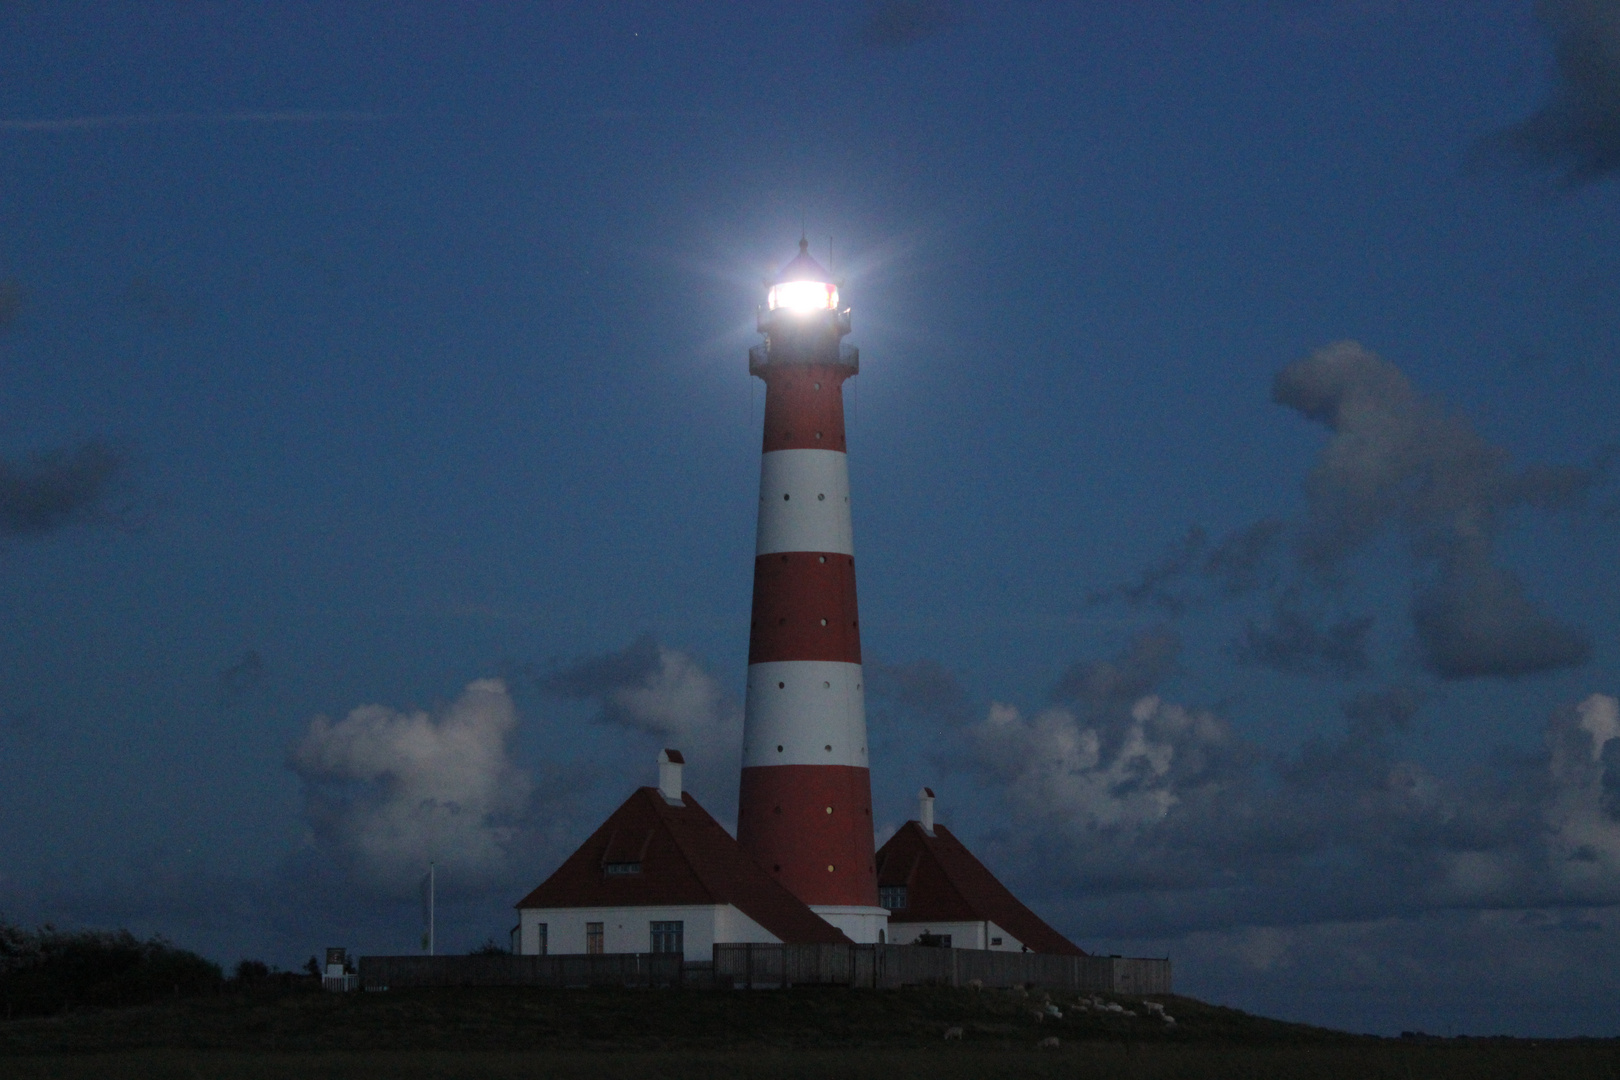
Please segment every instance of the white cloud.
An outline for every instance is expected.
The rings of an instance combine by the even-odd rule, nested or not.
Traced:
[[[1231,741],[1228,727],[1211,713],[1189,710],[1151,695],[1136,700],[1123,724],[1086,723],[1066,707],[1049,708],[1026,720],[1014,706],[992,703],[987,719],[969,732],[980,754],[980,764],[1003,783],[1005,797],[1023,814],[1081,828],[1144,827],[1163,821],[1180,801],[1185,785],[1206,785],[1210,753]]]
[[[649,633],[616,652],[584,658],[546,677],[540,686],[557,696],[595,702],[601,707],[596,722],[652,737],[660,746],[681,750],[690,766],[684,782],[722,822],[734,814],[742,738],[742,709],[737,701],[694,655],[660,644]],[[621,763],[635,775],[647,776],[652,754],[640,757],[650,747],[635,745],[636,740],[624,739],[623,751],[637,755]]]
[[[1609,776],[1620,764],[1614,753],[1605,753],[1611,741],[1620,738],[1620,701],[1609,695],[1593,694],[1572,708],[1557,713],[1548,728],[1550,794],[1543,814],[1549,833],[1549,853],[1556,878],[1578,894],[1593,890],[1612,897],[1620,884],[1620,822],[1614,812],[1614,791],[1620,787],[1620,776]]]
[[[430,860],[437,860],[450,887],[478,887],[501,877],[531,795],[532,781],[509,757],[508,742],[518,719],[504,682],[489,679],[472,682],[452,705],[436,718],[423,711],[404,713],[379,705],[361,706],[337,723],[318,716],[291,754],[291,763],[305,783],[306,809],[318,842],[350,858],[357,875],[377,886],[398,892],[414,885]]]
[[[742,738],[742,715],[733,698],[725,692],[716,679],[690,655],[662,645],[658,646],[656,663],[643,672],[638,680],[602,688],[606,715],[615,723],[662,737],[684,752],[699,758],[722,758],[739,754]]]

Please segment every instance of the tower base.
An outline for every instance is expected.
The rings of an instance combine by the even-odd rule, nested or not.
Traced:
[[[848,905],[810,905],[811,910],[827,922],[839,929],[855,943],[864,944],[886,943],[889,912],[886,908]]]

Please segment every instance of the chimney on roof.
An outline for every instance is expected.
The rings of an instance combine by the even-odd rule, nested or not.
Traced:
[[[925,833],[930,836],[934,836],[934,806],[935,796],[930,788],[925,787],[920,790],[918,797],[919,803],[919,821]]]
[[[676,805],[684,805],[682,794],[684,758],[678,750],[666,748],[660,752],[658,759],[659,767],[659,790],[666,802]]]

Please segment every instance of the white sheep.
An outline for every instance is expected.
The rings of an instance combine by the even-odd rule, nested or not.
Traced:
[[[1048,1002],[1044,1008],[1045,1015],[1058,1019],[1063,1019],[1063,1012],[1054,1004]]]
[[[1060,1041],[1058,1037],[1054,1036],[1048,1036],[1039,1042],[1038,1047],[1042,1049],[1056,1049],[1060,1047]]]
[[[964,1033],[962,1026],[951,1026],[946,1029],[943,1037],[945,1041],[961,1041]]]

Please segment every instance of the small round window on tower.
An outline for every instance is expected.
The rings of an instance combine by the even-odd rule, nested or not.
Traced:
[[[824,618],[820,620],[820,625],[825,626],[827,625],[827,620]]]
[[[778,687],[779,685],[779,689],[785,689],[785,682],[779,682]]]
[[[825,751],[827,752],[831,752],[832,748],[830,744],[829,744],[825,746]]]
[[[818,493],[818,501],[825,501],[825,497],[824,493]]]

